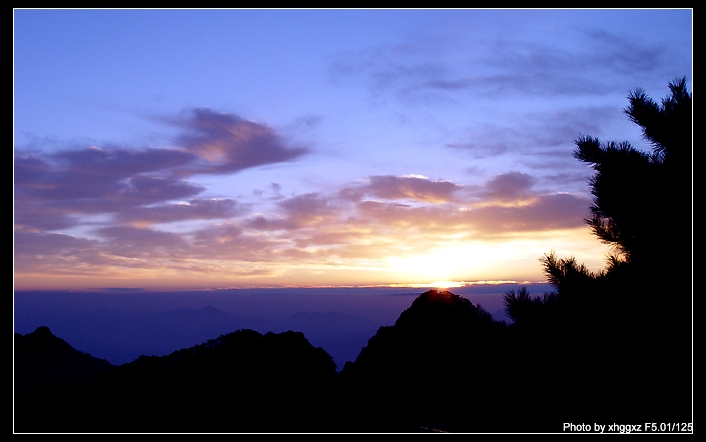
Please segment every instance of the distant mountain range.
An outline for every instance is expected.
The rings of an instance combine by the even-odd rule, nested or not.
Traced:
[[[240,329],[250,329],[265,333],[269,331],[280,332],[291,330],[301,331],[314,345],[323,347],[331,354],[339,368],[356,357],[360,350],[381,324],[367,318],[335,312],[322,313],[316,312],[299,312],[280,319],[264,319],[256,317],[236,316],[210,306],[199,308],[186,308],[157,312],[127,312],[116,310],[102,309],[90,315],[77,315],[70,317],[67,326],[82,333],[72,333],[72,344],[93,353],[109,354],[116,365],[132,361],[142,355],[165,355],[176,349],[196,345],[216,336]]]
[[[400,314],[420,292],[399,293],[391,289],[378,292],[373,289],[359,290],[335,290],[318,289],[301,293],[290,290],[214,292],[135,293],[53,292],[19,292],[15,294],[14,311],[15,331],[27,335],[43,324],[77,348],[117,365],[132,361],[141,355],[165,355],[177,348],[186,348],[203,342],[216,336],[240,329],[252,329],[261,333],[294,330],[303,332],[313,345],[323,347],[334,359],[340,372],[346,362],[354,360],[361,349],[380,326],[392,325]],[[503,287],[483,287],[483,291],[496,290],[492,295],[472,293],[465,296],[475,303],[479,302],[498,319],[507,321],[501,308]],[[337,320],[325,320],[335,316]]]
[[[497,324],[488,313],[476,307],[468,300],[447,292],[429,291],[417,298],[392,326],[377,327],[373,321],[338,313],[299,313],[283,319],[278,325],[281,330],[264,334],[248,329],[237,330],[161,356],[142,356],[128,363],[116,366],[76,350],[43,326],[31,334],[15,336],[15,428],[20,432],[304,432],[414,431],[438,425],[428,419],[435,414],[417,405],[430,399],[418,390],[400,404],[405,413],[385,412],[385,394],[400,398],[403,385],[425,374],[440,376],[453,365],[464,364],[466,356],[459,349],[480,337],[481,329]],[[174,319],[200,333],[216,332],[231,322],[233,318],[213,307],[195,310],[185,309],[165,312],[162,317],[151,315],[149,324],[140,315],[133,319],[143,327],[130,326],[131,338],[145,346],[158,341],[160,336],[173,336],[173,330],[159,329],[174,323]],[[339,373],[331,356],[321,346],[313,347],[305,336],[307,330],[317,341],[347,343],[349,353],[355,345],[359,354]],[[111,340],[109,331],[93,336]],[[367,339],[361,331],[368,329]]]

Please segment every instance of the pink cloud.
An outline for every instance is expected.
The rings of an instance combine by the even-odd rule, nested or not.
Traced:
[[[244,213],[246,209],[233,200],[229,199],[191,199],[188,202],[136,208],[130,211],[125,211],[120,214],[120,218],[125,221],[133,223],[158,224],[180,221],[195,220],[202,220],[228,218]]]
[[[404,199],[428,203],[438,204],[453,201],[455,192],[461,188],[460,185],[447,181],[433,181],[423,177],[409,176],[400,176],[387,175],[383,176],[372,176],[369,178],[370,182],[367,186],[363,186],[359,191],[375,197],[393,200],[400,199]]]
[[[499,175],[487,182],[485,186],[487,195],[494,199],[503,201],[523,199],[529,197],[531,188],[537,180],[533,177],[527,174],[518,172],[511,172]]]
[[[295,160],[308,152],[307,148],[287,146],[284,140],[270,127],[243,119],[233,114],[218,113],[206,108],[197,108],[187,112],[187,117],[174,122],[186,132],[177,138],[177,143],[187,151],[200,157],[202,161],[189,170],[190,173],[211,173],[216,174],[231,173],[258,166]]]

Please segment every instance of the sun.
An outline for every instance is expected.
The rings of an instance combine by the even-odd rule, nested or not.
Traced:
[[[426,252],[412,255],[390,257],[386,259],[388,270],[401,274],[407,275],[407,283],[422,284],[427,287],[450,288],[462,285],[461,281],[476,277],[481,279],[494,278],[493,263],[506,258],[497,251],[502,247],[480,243],[457,243],[449,242]]]
[[[465,285],[465,283],[461,281],[436,281],[429,284],[427,285],[431,287],[441,290],[447,290],[450,288],[456,288],[461,287]]]

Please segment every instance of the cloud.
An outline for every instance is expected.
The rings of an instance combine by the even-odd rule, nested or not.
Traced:
[[[598,134],[603,133],[616,122],[627,120],[620,108],[604,106],[582,106],[573,108],[561,108],[544,112],[531,112],[520,115],[510,115],[504,120],[489,124],[477,124],[466,129],[464,134],[445,146],[463,155],[482,160],[494,157],[496,164],[506,164],[507,169],[519,169],[532,172],[538,185],[584,193],[590,174],[586,167],[573,158],[574,142],[580,134]]]
[[[190,153],[180,150],[161,148],[139,148],[107,146],[103,148],[92,146],[84,149],[65,150],[53,155],[54,159],[59,160],[58,166],[65,165],[68,171],[86,176],[94,176],[112,179],[117,179],[150,172],[165,172],[187,164],[194,161],[194,156]]]
[[[281,201],[278,205],[283,210],[285,218],[288,220],[288,225],[292,228],[310,227],[332,221],[337,217],[338,209],[329,204],[329,199],[317,193],[308,193]]]
[[[467,220],[476,232],[489,236],[515,234],[525,232],[539,232],[566,229],[573,229],[586,227],[584,220],[589,214],[589,207],[591,202],[588,198],[559,193],[539,196],[529,203],[520,205],[507,206],[501,205],[489,205],[467,212]]]
[[[206,189],[169,174],[171,170],[190,161],[193,157],[178,151],[153,148],[140,149],[88,147],[84,149],[61,151],[57,153],[44,155],[24,155],[20,152],[15,152],[14,186],[15,194],[15,222],[17,227],[38,229],[43,231],[64,229],[80,223],[78,217],[83,214],[112,214],[131,210],[140,206],[162,202],[170,199],[191,197]]]
[[[98,244],[98,240],[92,240],[81,238],[76,238],[69,235],[52,233],[48,234],[33,234],[22,232],[16,232],[14,237],[16,250],[21,252],[21,255],[32,256],[36,258],[40,258],[45,255],[50,255],[60,252],[73,251],[85,249],[92,249]]]
[[[275,196],[256,208],[233,199],[203,197],[206,189],[188,180],[189,175],[209,164],[201,155],[208,150],[195,141],[178,156],[158,149],[93,148],[50,155],[16,155],[15,248],[16,272],[88,275],[125,275],[157,271],[181,274],[236,275],[272,275],[282,273],[281,266],[314,266],[320,269],[353,266],[376,268],[389,256],[422,256],[432,249],[455,246],[462,242],[502,240],[531,232],[583,228],[590,201],[570,194],[542,193],[535,176],[515,171],[497,175],[481,185],[472,186],[441,179],[433,180],[420,176],[375,175],[359,182],[285,198],[278,183],[271,183],[269,191]],[[216,133],[234,119],[221,116],[215,119]],[[169,223],[199,220],[198,224],[179,225],[179,231],[170,231]],[[230,162],[227,151],[208,167]],[[51,233],[73,227],[72,233]]]
[[[511,172],[497,176],[469,192],[460,193],[454,190],[460,184],[414,177],[383,177],[358,186],[350,185],[338,190],[303,194],[272,203],[274,211],[248,215],[251,208],[230,200],[192,198],[185,204],[172,203],[138,207],[119,214],[116,220],[94,230],[97,239],[85,239],[63,234],[16,232],[16,270],[20,272],[41,271],[68,273],[75,267],[77,274],[120,273],[161,269],[186,274],[275,275],[282,264],[295,267],[311,265],[321,268],[336,268],[350,266],[379,267],[386,257],[423,256],[431,250],[476,241],[507,240],[523,235],[567,229],[586,228],[583,219],[588,215],[589,199],[569,194],[539,193],[534,189],[534,177],[518,172]],[[158,230],[159,225],[186,219],[216,220],[189,231],[173,232]],[[358,198],[350,198],[344,189],[356,189]],[[437,203],[443,197],[444,204]]]
[[[397,198],[392,198],[388,201],[375,201],[366,198],[365,187],[360,188],[356,198],[350,198],[350,192],[343,192],[339,197],[342,205],[344,201],[355,206],[355,210],[345,218],[346,227],[350,232],[353,225],[371,227],[380,231],[403,230],[434,234],[444,232],[451,234],[461,231],[472,232],[479,237],[489,234],[494,235],[500,232],[511,233],[515,231],[545,231],[560,228],[579,228],[584,226],[583,218],[588,216],[589,199],[583,196],[561,193],[542,193],[535,190],[536,177],[520,172],[511,172],[495,176],[484,184],[475,188],[468,186],[466,191],[446,200],[447,204],[437,206],[436,199],[413,205],[404,203],[406,193],[396,192]],[[503,222],[503,216],[507,216],[511,221]]]
[[[649,45],[642,41],[638,41],[616,33],[610,33],[603,30],[589,30],[584,33],[591,44],[589,58],[590,62],[602,65],[622,74],[633,75],[637,72],[652,72],[664,64],[662,59],[669,53],[664,45]]]
[[[625,118],[621,109],[607,106],[584,106],[586,107],[563,108],[542,112],[532,112],[519,115],[513,115],[509,114],[506,122],[487,123],[474,125],[468,132],[464,140],[446,145],[451,148],[480,150],[484,156],[504,153],[509,150],[520,155],[524,151],[536,151],[540,149],[546,151],[557,147],[566,152],[566,147],[571,147],[569,154],[573,148],[573,141],[582,133],[596,133],[602,126]]]
[[[258,214],[239,223],[245,231],[272,232],[270,238],[276,238],[278,246],[292,242],[298,247],[319,246],[336,246],[338,250],[373,242],[407,241],[411,234],[420,239],[461,233],[480,238],[522,232],[580,228],[585,226],[583,220],[589,213],[589,198],[569,194],[539,193],[534,190],[535,178],[525,173],[511,172],[495,177],[473,191],[444,200],[445,204],[439,205],[438,195],[431,197],[421,191],[433,187],[434,182],[423,178],[391,177],[391,191],[380,189],[372,181],[362,186],[349,186],[329,194],[308,193],[279,202],[279,212],[268,215]],[[415,195],[421,193],[427,200],[415,199],[415,205],[407,203],[408,193],[397,190],[396,184],[407,184],[407,180],[418,180],[422,185]],[[370,197],[380,197],[377,190],[385,196],[385,201],[370,200]],[[443,196],[449,197],[451,187],[444,187]],[[441,180],[456,187],[461,185]],[[376,183],[382,185],[385,179]]]
[[[357,199],[345,197],[341,199],[355,204],[355,215],[346,219],[347,231],[354,231],[351,226],[367,227],[382,234],[391,234],[445,236],[462,233],[477,239],[521,232],[539,232],[560,229],[572,229],[585,227],[584,219],[589,215],[590,198],[564,193],[541,193],[534,189],[537,179],[530,175],[518,172],[510,172],[493,177],[481,186],[458,195],[446,205],[438,206],[432,202],[420,205],[405,204],[401,201],[373,201],[359,195]]]
[[[190,256],[190,246],[188,241],[178,233],[166,232],[145,228],[137,228],[121,226],[112,226],[99,229],[97,232],[106,243],[103,247],[105,251],[112,255],[129,258],[140,258],[150,260],[164,260],[179,261]]]
[[[16,228],[31,231],[48,231],[65,229],[81,224],[81,215],[108,215],[118,223],[146,225],[190,220],[227,218],[241,214],[245,208],[234,200],[198,198],[206,189],[202,186],[189,181],[188,177],[197,173],[221,174],[238,172],[247,168],[293,160],[307,153],[306,149],[288,147],[277,133],[269,127],[244,120],[232,114],[217,113],[208,109],[193,109],[180,118],[169,120],[183,132],[177,138],[179,144],[173,148],[113,146],[74,148],[43,154],[39,150],[32,153],[15,152],[14,176]],[[282,198],[278,184],[272,183],[272,189],[276,198]]]
[[[360,191],[375,197],[394,200],[397,199],[406,199],[416,201],[436,204],[448,202],[454,200],[454,193],[462,187],[457,184],[444,180],[433,181],[421,176],[397,176],[388,175],[384,176],[370,176],[368,185],[361,188]]]
[[[33,232],[62,230],[76,225],[79,221],[72,217],[62,209],[50,207],[45,205],[26,202],[22,204],[15,203],[14,210],[14,225],[15,231]]]
[[[388,94],[408,104],[436,104],[440,102],[454,103],[476,99],[514,99],[522,97],[592,96],[624,91],[625,85],[632,88],[636,75],[652,75],[665,64],[664,60],[671,52],[666,46],[632,38],[618,32],[594,31],[588,24],[583,30],[569,29],[565,30],[567,40],[577,40],[581,43],[569,48],[546,43],[539,33],[534,39],[516,38],[512,32],[484,41],[481,51],[477,42],[471,47],[464,46],[459,40],[441,42],[434,40],[380,46],[355,52],[349,51],[332,60],[329,70],[330,77],[336,82],[358,78],[363,79],[371,93],[372,99],[378,102]]]
[[[237,201],[230,199],[192,199],[186,202],[145,207],[138,207],[130,211],[121,212],[120,219],[126,223],[142,225],[161,224],[173,222],[193,220],[203,220],[229,218],[245,213],[247,208],[239,205]]]
[[[527,174],[518,172],[512,172],[503,174],[497,176],[486,183],[486,194],[495,200],[506,201],[519,200],[526,199],[530,194],[530,189],[537,179]]]
[[[183,154],[164,153],[165,149],[145,149],[135,152],[127,152],[126,148],[106,151],[93,147],[77,151],[62,152],[39,159],[33,156],[27,157],[15,156],[15,190],[16,204],[39,203],[51,207],[59,207],[68,212],[91,213],[110,212],[171,199],[193,196],[203,191],[203,187],[194,185],[169,174],[171,168],[185,163]],[[149,176],[146,172],[156,173]]]
[[[27,156],[15,155],[14,162],[14,185],[20,188],[27,187],[32,188],[35,186],[40,185],[43,175],[50,171],[51,167],[48,163],[39,159],[32,155]]]
[[[308,152],[307,148],[287,146],[284,141],[272,128],[246,120],[232,114],[218,113],[206,108],[197,108],[186,112],[185,117],[172,122],[185,132],[176,138],[178,145],[188,152],[198,156],[202,160],[187,171],[191,173],[223,174],[236,172],[249,168],[295,160]]]
[[[224,223],[195,231],[191,235],[193,248],[191,252],[194,257],[219,262],[221,266],[231,267],[243,262],[260,262],[264,263],[277,261],[276,251],[290,243],[286,239],[282,239],[275,235],[247,234],[247,227],[232,223]]]
[[[45,271],[57,275],[66,275],[89,274],[94,273],[101,267],[109,264],[113,260],[102,253],[100,241],[74,237],[66,234],[28,232],[17,229],[14,233],[14,268],[16,273],[37,273]]]

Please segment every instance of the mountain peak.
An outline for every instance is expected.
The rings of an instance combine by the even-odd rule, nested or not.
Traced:
[[[447,291],[430,290],[421,294],[414,300],[409,308],[402,312],[395,324],[399,328],[420,330],[426,331],[430,329],[443,330],[465,328],[477,323],[479,319],[489,317],[482,308],[477,307],[468,299]]]
[[[54,336],[50,329],[46,326],[39,326],[35,331],[31,333],[32,335],[49,337],[50,336]]]
[[[447,290],[437,290],[433,289],[419,295],[415,300],[415,302],[422,303],[447,303],[461,302],[460,299],[465,299]]]
[[[22,391],[35,388],[49,388],[63,384],[74,384],[94,374],[113,367],[107,360],[99,359],[75,349],[64,340],[54,335],[47,326],[40,326],[34,332],[23,335],[15,332],[14,341],[14,359],[15,389]]]

